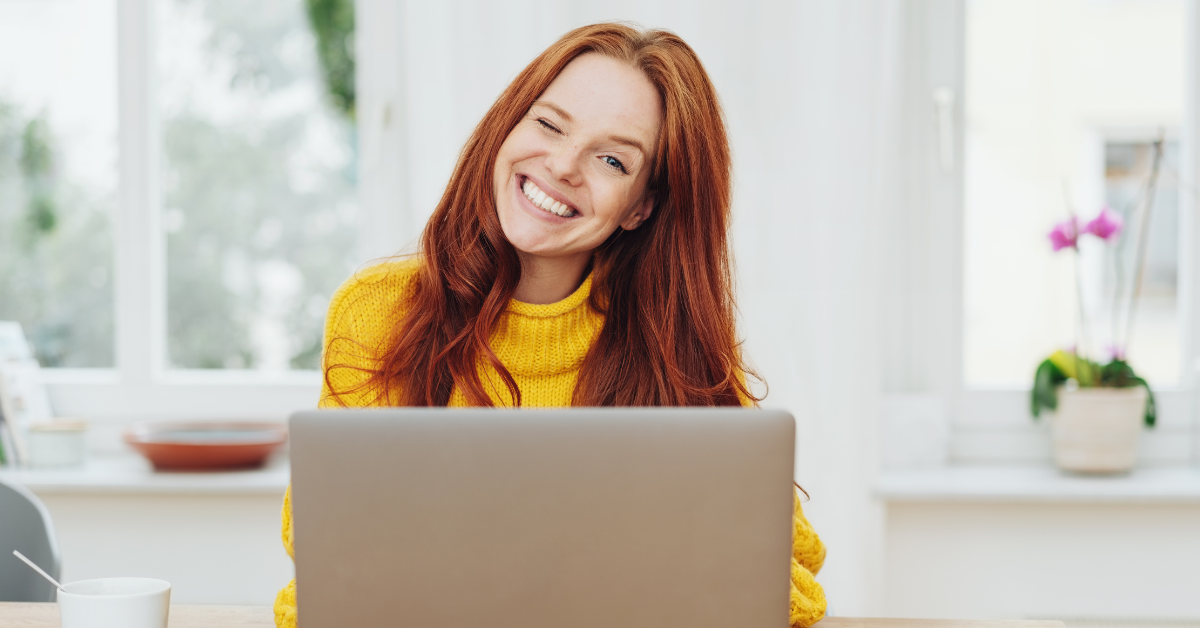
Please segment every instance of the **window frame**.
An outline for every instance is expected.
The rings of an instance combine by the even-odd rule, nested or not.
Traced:
[[[118,107],[118,205],[113,215],[114,267],[115,365],[111,368],[44,368],[42,372],[56,415],[88,418],[101,436],[92,438],[94,446],[102,450],[116,442],[106,434],[135,420],[255,418],[281,420],[293,411],[316,406],[322,377],[316,370],[283,371],[172,369],[166,365],[166,236],[161,227],[159,176],[161,164],[160,124],[156,90],[155,0],[116,0]],[[393,254],[417,233],[405,222],[404,181],[393,174],[405,172],[402,112],[395,110],[401,102],[402,75],[395,73],[399,24],[396,3],[385,0],[356,1],[356,37],[360,162],[360,220],[357,256],[360,263]]]
[[[961,237],[964,214],[964,107],[966,0],[907,0],[906,51],[908,66],[905,77],[904,128],[900,142],[906,157],[901,207],[910,234],[928,233],[925,237],[903,234],[894,252],[903,261],[886,272],[901,285],[891,304],[903,314],[900,321],[884,323],[899,339],[886,349],[888,370],[906,373],[904,377],[890,376],[885,392],[884,423],[890,421],[887,408],[915,398],[923,399],[925,416],[944,422],[948,431],[947,462],[958,464],[1047,463],[1051,458],[1048,421],[1032,421],[1028,409],[1029,388],[967,387],[963,374],[964,326],[964,254]],[[1200,430],[1197,426],[1197,386],[1200,382],[1200,317],[1200,222],[1195,197],[1181,194],[1178,296],[1182,348],[1180,380],[1177,386],[1154,388],[1159,407],[1158,427],[1144,432],[1138,464],[1147,466],[1169,466],[1200,463]],[[1186,6],[1185,120],[1180,123],[1181,173],[1199,181],[1200,107],[1200,9],[1190,1]],[[948,88],[953,95],[952,130],[952,168],[942,168],[934,91]]]

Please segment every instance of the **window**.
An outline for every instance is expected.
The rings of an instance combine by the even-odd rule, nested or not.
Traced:
[[[355,108],[354,1],[263,0],[250,6],[237,0],[0,0],[0,58],[22,61],[0,65],[0,319],[20,320],[37,351],[57,414],[90,418],[100,431],[143,417],[278,417],[316,403],[321,336],[327,301],[339,283],[368,258],[360,254],[363,218],[358,201],[358,133]],[[401,247],[376,228],[374,252]],[[101,436],[101,450],[117,439]]]
[[[177,368],[317,369],[321,348],[322,326],[329,296],[354,268],[357,207],[352,91],[350,96],[328,90],[303,0],[263,0],[250,12],[242,2],[225,0],[158,0],[157,8],[158,92],[161,146],[161,223],[166,236],[167,364]],[[330,43],[341,48],[344,57],[351,39]]]
[[[892,356],[890,395],[921,397],[921,414],[948,424],[948,458],[955,463],[1047,463],[1050,455],[1048,422],[1030,420],[1028,394],[1036,364],[1052,351],[1076,344],[1076,305],[1081,295],[1095,331],[1085,344],[1102,359],[1113,338],[1112,300],[1118,292],[1132,290],[1134,281],[1114,275],[1114,255],[1130,257],[1141,226],[1131,211],[1139,205],[1158,141],[1162,147],[1161,171],[1146,233],[1149,251],[1127,358],[1152,383],[1158,403],[1159,425],[1143,434],[1139,465],[1175,465],[1193,462],[1200,433],[1193,424],[1200,349],[1200,272],[1194,260],[1200,246],[1196,185],[1200,63],[1195,62],[1200,30],[1200,8],[1181,0],[934,0],[909,5],[904,87],[903,171],[907,199],[901,200],[909,236],[896,255],[905,262],[889,272],[898,285]],[[1046,234],[1072,212],[1089,220],[1105,205],[1125,213],[1128,242],[1124,247],[1103,247],[1085,237],[1077,268],[1070,252],[1054,254]],[[1082,276],[1082,295],[1075,293],[1075,270]]]
[[[0,64],[0,320],[19,320],[42,365],[54,367],[110,367],[114,365],[113,237],[112,216],[117,198],[117,80],[115,2],[111,0],[57,0],[53,2],[0,1],[0,59],[17,61]]]
[[[1178,132],[1183,122],[1185,71],[1185,8],[1182,0],[1009,2],[1000,0],[974,0],[966,4],[965,79],[965,261],[964,378],[967,386],[1027,386],[1038,363],[1053,350],[1082,343],[1093,357],[1120,350],[1129,335],[1128,361],[1157,387],[1180,383],[1182,337],[1177,298],[1180,170]],[[1079,263],[1083,292],[1077,293],[1072,255],[1052,252],[1045,233],[1073,212],[1085,222],[1107,205],[1124,216],[1126,228],[1114,251],[1092,239],[1082,239]],[[1117,271],[1116,259],[1132,270],[1140,232],[1139,209],[1152,160],[1151,142],[1161,135],[1167,142],[1147,232],[1147,267],[1141,282]],[[1127,333],[1124,320],[1114,320],[1114,301],[1125,299],[1140,285],[1134,329]],[[1078,338],[1077,300],[1082,299],[1091,337]]]

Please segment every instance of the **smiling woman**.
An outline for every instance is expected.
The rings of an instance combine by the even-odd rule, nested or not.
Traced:
[[[752,399],[737,341],[728,239],[730,216],[730,156],[718,99],[700,60],[682,39],[660,30],[641,33],[623,25],[597,25],[570,32],[531,63],[502,94],[475,129],[422,236],[420,255],[367,270],[349,281],[334,298],[327,321],[324,401],[334,405],[740,405]],[[513,313],[545,319],[541,307],[572,302],[579,301],[568,329],[543,319],[552,338],[524,337],[530,330]],[[544,356],[550,346],[578,349],[555,356],[556,365],[533,370],[558,374],[551,394],[542,380],[523,375],[527,340]]]
[[[730,155],[716,93],[699,59],[686,43],[668,31],[639,31],[620,24],[598,24],[571,31],[534,60],[501,95],[475,129],[422,236],[420,254],[368,268],[346,282],[334,297],[326,322],[322,406],[734,406],[754,404],[736,333],[728,237],[730,218]],[[809,626],[824,615],[826,599],[814,576],[823,563],[825,549],[796,502],[790,618],[794,626]],[[296,617],[294,584],[281,591],[276,604],[277,624],[292,627]],[[292,552],[290,492],[283,510],[284,543]]]

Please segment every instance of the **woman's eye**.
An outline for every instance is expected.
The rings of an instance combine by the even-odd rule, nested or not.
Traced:
[[[605,156],[601,158],[609,165],[619,170],[624,173],[628,173],[621,162],[617,158],[610,156]]]
[[[547,129],[552,131],[558,133],[560,132],[558,128],[551,124],[543,118],[540,118],[536,120],[540,125]]]

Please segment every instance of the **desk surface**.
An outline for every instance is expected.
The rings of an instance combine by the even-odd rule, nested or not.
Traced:
[[[170,609],[170,628],[274,628],[273,615],[269,607],[175,605]],[[819,628],[1063,628],[1063,623],[1056,621],[996,621],[974,620],[933,620],[831,617],[823,620],[818,624]],[[0,628],[56,628],[60,626],[57,604],[0,603]]]
[[[274,617],[270,607],[244,606],[206,606],[172,605],[170,613],[169,628],[274,628]],[[49,603],[0,603],[0,628],[59,628],[61,624],[57,604]]]

